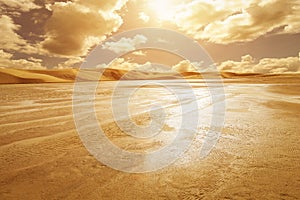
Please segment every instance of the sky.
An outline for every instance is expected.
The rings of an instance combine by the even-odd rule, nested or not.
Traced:
[[[148,39],[143,35],[136,35],[129,38],[125,37],[113,42],[107,43],[106,39],[120,33],[134,29],[147,27],[166,28],[179,32],[194,40],[205,49],[219,68],[228,71],[254,73],[300,73],[300,0],[69,0],[0,0],[0,46],[0,68],[7,68],[46,69],[78,67],[96,46],[101,45],[106,49],[113,52],[120,53],[128,51],[133,51],[117,59],[114,63],[118,67],[126,69],[136,66],[147,66],[151,68],[152,62],[165,64],[184,71],[192,71],[191,62],[177,57],[169,53],[156,50],[135,51],[138,46]]]

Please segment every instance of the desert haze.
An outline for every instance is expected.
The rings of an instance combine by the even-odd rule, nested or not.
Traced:
[[[252,84],[250,74],[246,80],[240,78],[226,79],[224,85],[226,100],[226,119],[219,142],[208,157],[200,159],[199,154],[204,137],[209,129],[212,106],[207,88],[203,80],[191,78],[190,82],[197,96],[201,124],[190,148],[184,156],[168,167],[155,172],[140,174],[130,174],[112,169],[100,163],[86,150],[78,136],[73,119],[72,106],[73,83],[63,83],[72,80],[72,69],[64,78],[53,71],[45,75],[41,72],[34,76],[31,70],[19,77],[16,70],[1,70],[1,82],[5,76],[8,83],[15,81],[23,83],[25,78],[31,80],[26,84],[1,84],[1,88],[0,163],[1,170],[0,195],[1,199],[249,199],[296,199],[300,196],[299,189],[300,185],[299,168],[300,159],[299,130],[300,90],[299,79],[290,79],[291,83],[283,83],[280,78],[272,77],[267,85],[265,77],[256,77]],[[152,85],[141,88],[133,101],[132,118],[137,124],[142,125],[149,123],[149,116],[145,109],[153,102],[160,102],[168,115],[160,137],[149,141],[136,141],[119,129],[111,112],[111,97],[116,81],[101,81],[96,92],[96,114],[102,128],[113,143],[128,151],[143,152],[163,147],[175,133],[178,125],[179,104],[174,103],[173,97],[162,88]],[[165,85],[176,85],[180,89],[181,80],[164,80]],[[128,87],[139,87],[139,80],[127,81]],[[33,79],[59,83],[29,84]]]
[[[193,79],[218,79],[223,76],[225,82],[236,82],[261,83],[299,83],[300,73],[274,74],[244,73],[222,72],[205,72],[201,73],[197,72],[177,72],[173,71],[167,72],[150,72],[138,70],[136,71],[129,71],[118,69],[105,68],[103,69],[72,69],[32,70],[8,68],[0,68],[0,84],[23,84],[46,83],[72,83],[77,81],[80,82],[106,81],[127,80],[154,80]]]

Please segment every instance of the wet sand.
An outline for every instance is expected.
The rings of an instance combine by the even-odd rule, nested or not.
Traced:
[[[200,107],[201,125],[190,149],[184,156],[168,167],[155,172],[140,174],[131,174],[112,169],[98,162],[86,149],[79,138],[74,123],[72,109],[72,100],[73,84],[65,84],[1,85],[0,107],[0,199],[298,199],[300,195],[300,170],[299,119],[300,102],[299,85],[281,84],[245,84],[241,83],[225,84],[226,106],[226,116],[225,123],[220,140],[209,156],[204,159],[199,159],[199,154],[205,133],[209,128],[210,111],[211,107],[209,94],[202,83],[193,83]],[[163,127],[164,137],[138,142],[125,134],[118,128],[112,117],[110,99],[113,82],[102,82],[101,87],[97,90],[96,103],[97,117],[105,133],[113,143],[128,151],[138,152],[159,149],[168,143],[177,127],[177,116],[180,110],[178,102],[163,90],[156,87],[143,87],[142,92],[132,99],[134,112],[133,121],[140,125],[146,125],[150,120],[149,115],[142,112],[150,106],[151,102],[161,102],[165,107],[168,117]],[[128,81],[129,84],[135,85],[135,81]]]

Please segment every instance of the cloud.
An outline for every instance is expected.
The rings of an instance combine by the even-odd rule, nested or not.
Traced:
[[[242,57],[240,62],[232,61],[226,61],[220,64],[219,67],[220,70],[238,73],[253,73],[272,74],[293,73],[300,73],[300,52],[298,57],[276,58],[264,58],[260,60],[257,63],[255,60],[252,56],[248,55]]]
[[[14,10],[17,12],[27,12],[31,10],[41,8],[41,7],[35,4],[34,1],[35,0],[0,0],[0,11],[3,12],[5,11],[1,8],[7,7],[5,8],[9,8],[9,10],[13,9]]]
[[[0,18],[0,45],[2,49],[2,50],[11,51],[17,51],[23,53],[34,54],[34,53],[38,54],[39,53],[39,49],[38,47],[31,44],[30,44],[17,33],[21,27],[20,25],[15,24],[12,18],[6,15],[2,15]]]
[[[68,59],[64,62],[60,63],[56,66],[53,68],[58,69],[62,69],[71,68],[78,64],[82,63],[84,60],[83,58],[79,57],[73,57]]]
[[[108,68],[115,69],[128,70],[126,71],[135,70],[140,70],[145,69],[143,70],[147,71],[151,69],[151,63],[149,62],[143,63],[145,64],[140,64],[126,61],[124,58],[116,58],[108,67]]]
[[[0,18],[0,30],[1,28],[0,35],[0,44],[1,48],[8,50],[19,50],[20,48],[20,46],[22,46],[26,45],[26,41],[25,40],[21,38],[21,36],[16,33],[20,28],[20,26],[15,24],[12,19],[12,18],[6,15],[2,15]]]
[[[246,1],[240,0],[232,1],[214,0],[216,1],[196,0],[187,4],[183,4],[178,6],[174,22],[177,24],[180,29],[191,35],[196,39],[204,39],[214,43],[227,44],[237,42],[242,42],[255,40],[259,37],[271,32],[278,34],[300,33],[300,5],[299,1],[291,0],[281,1],[283,0],[268,0],[264,1],[252,0]]]
[[[215,1],[199,0],[195,0],[185,4],[178,5],[177,10],[176,16],[174,16],[174,21],[180,29],[185,31],[196,36],[198,35],[196,34],[207,25],[216,21],[224,19],[227,16],[236,11],[234,7],[238,5],[232,5],[229,7],[225,5],[225,1]]]
[[[123,58],[117,58],[108,66],[104,64],[97,66],[97,68],[105,68],[107,67],[113,69],[128,70],[126,71],[135,70],[150,72],[177,72],[181,73],[182,72],[198,72],[197,68],[203,65],[203,63],[200,63],[196,62],[192,63],[188,60],[184,60],[173,66],[168,66],[161,64],[157,64],[149,62],[148,62],[141,64],[127,61]]]
[[[2,50],[0,50],[0,67],[3,68],[12,68],[31,69],[46,69],[42,64],[42,60],[34,58],[22,59],[13,59],[13,55]]]
[[[146,53],[141,50],[140,51],[136,51],[132,53],[133,55],[138,56],[146,56]]]
[[[139,69],[140,67],[144,66],[152,65],[148,62],[144,64],[141,64],[129,62],[127,61],[123,58],[115,58],[108,66],[105,64],[101,64],[96,67],[97,68],[106,68],[122,70],[127,70],[127,71]]]
[[[107,42],[103,44],[103,49],[111,50],[112,51],[118,54],[125,53],[136,50],[136,49],[140,44],[144,44],[146,43],[148,39],[145,36],[141,35],[137,35],[133,38],[121,38],[119,41],[115,42]]]
[[[201,71],[196,69],[201,66],[204,63],[195,63],[197,62],[191,63],[191,62],[187,60],[184,60],[180,62],[172,67],[172,69],[178,72],[197,72]]]
[[[147,23],[148,21],[149,23],[150,17],[143,12],[140,12],[139,15],[139,20],[140,18],[143,22]]]
[[[86,0],[75,0],[76,3],[83,5],[89,8],[97,10],[101,10],[103,12],[107,12],[109,13],[113,11],[121,9],[125,4],[128,1],[122,0]]]
[[[48,4],[47,8],[52,11],[52,15],[48,20],[45,27],[46,32],[45,39],[42,43],[43,48],[52,53],[65,56],[81,56],[86,54],[91,47],[99,43],[108,35],[114,32],[116,32],[123,22],[122,18],[115,12],[122,7],[128,0],[88,0],[90,1],[82,0],[78,0],[73,2],[57,2],[49,6]]]
[[[142,64],[127,61],[123,58],[117,58],[108,66],[104,64],[99,65],[97,68],[107,68],[105,67],[112,69],[124,70],[129,71],[134,70],[138,71],[151,72],[172,72],[171,67],[166,66],[162,65],[154,64],[150,62],[146,62]]]

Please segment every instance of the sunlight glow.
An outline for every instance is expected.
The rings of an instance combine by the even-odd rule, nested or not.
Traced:
[[[149,2],[149,7],[153,12],[154,10],[155,15],[161,20],[172,20],[175,14],[175,9],[176,3],[175,5],[174,0],[152,0],[150,1]]]

